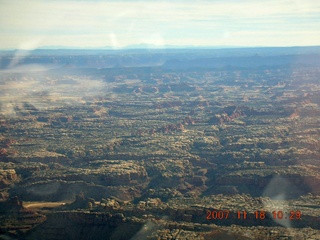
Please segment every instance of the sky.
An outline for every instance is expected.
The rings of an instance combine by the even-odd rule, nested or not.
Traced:
[[[320,46],[320,0],[194,0],[136,1],[132,0],[120,1],[113,0],[109,1],[95,0],[90,1],[68,0],[0,0],[0,49],[30,49],[52,47],[77,48],[99,48],[110,47],[115,49],[133,45],[145,44],[156,47],[175,46],[210,46],[214,47],[233,46],[239,47],[244,46]]]

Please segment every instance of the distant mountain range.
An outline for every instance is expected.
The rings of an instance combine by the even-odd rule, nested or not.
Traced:
[[[320,46],[308,47],[272,47],[250,48],[225,48],[221,49],[209,48],[186,48],[146,49],[148,48],[139,48],[113,50],[109,49],[36,49],[31,51],[23,50],[0,51],[0,69],[7,70],[25,67],[29,69],[31,65],[39,65],[50,68],[62,68],[66,67],[71,68],[110,68],[133,67],[143,67],[160,66],[170,69],[201,68],[213,68],[236,67],[245,68],[265,66],[300,65],[313,66],[320,66]]]
[[[201,54],[205,53],[217,56],[243,56],[260,55],[265,56],[289,54],[320,54],[320,46],[305,46],[283,47],[248,47],[226,46],[177,46],[167,45],[163,46],[147,44],[139,44],[137,45],[131,45],[121,48],[116,48],[109,46],[98,48],[75,48],[59,46],[49,46],[31,50],[22,49],[0,50],[0,55],[6,54],[25,55],[52,55],[86,55],[107,54],[111,53],[116,54],[132,53],[136,54],[143,53],[196,53]]]

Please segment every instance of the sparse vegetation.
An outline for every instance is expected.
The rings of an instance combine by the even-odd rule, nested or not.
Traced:
[[[188,57],[198,59],[203,66],[184,59],[184,55],[172,54],[164,57],[169,59],[173,56],[181,59],[182,63],[169,61],[161,66],[142,67],[138,66],[106,68],[64,68],[44,72],[12,73],[3,72],[0,77],[1,88],[0,149],[0,199],[7,200],[9,196],[15,194],[24,201],[36,201],[23,206],[31,209],[51,211],[83,211],[88,215],[88,221],[96,225],[98,221],[90,218],[94,212],[115,214],[113,224],[125,222],[125,217],[135,217],[140,219],[154,219],[165,222],[164,216],[172,216],[172,221],[192,223],[196,214],[182,213],[181,205],[187,209],[197,202],[209,203],[210,197],[222,199],[221,207],[228,207],[232,201],[227,195],[236,196],[238,200],[243,198],[241,194],[251,194],[246,200],[248,204],[253,203],[260,197],[274,196],[266,190],[276,175],[293,188],[285,193],[288,199],[297,199],[310,193],[318,197],[320,180],[319,165],[320,153],[320,102],[319,67],[304,65],[259,65],[260,58],[256,58],[258,62],[253,66],[242,63],[238,66],[222,67],[203,62],[197,54]],[[74,202],[54,209],[53,201]],[[7,218],[5,225],[17,225],[16,218]],[[223,234],[218,229],[207,236]],[[186,225],[184,231],[190,231],[196,229]],[[163,236],[174,234],[160,230]],[[113,66],[106,56],[108,67]],[[134,59],[144,58],[138,54]],[[57,56],[55,61],[64,61]],[[234,211],[239,207],[233,204]],[[201,56],[208,56],[200,51]]]

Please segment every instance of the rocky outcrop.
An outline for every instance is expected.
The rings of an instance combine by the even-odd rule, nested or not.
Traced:
[[[109,186],[116,186],[131,185],[143,182],[148,180],[148,175],[146,170],[143,166],[136,162],[131,160],[127,161],[117,160],[99,160],[90,162],[90,166],[94,166],[97,168],[94,170],[84,170],[88,173],[84,174],[80,174],[80,178],[88,182],[94,182],[102,185]]]
[[[18,182],[20,179],[16,173],[17,172],[13,169],[0,169],[0,189],[4,188],[11,185],[12,184]]]
[[[245,112],[246,109],[239,108],[235,106],[231,106],[224,108],[219,114],[215,114],[214,116],[209,119],[208,123],[216,125],[225,123],[230,122],[231,122],[235,119],[246,115]]]
[[[23,237],[26,233],[39,224],[41,224],[46,218],[43,214],[38,214],[34,212],[24,208],[21,200],[17,197],[13,197],[5,201],[0,202],[0,239],[7,239],[6,237],[13,237],[8,239],[24,239]]]

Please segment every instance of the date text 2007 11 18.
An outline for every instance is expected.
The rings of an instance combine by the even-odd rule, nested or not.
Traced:
[[[266,216],[269,215],[274,219],[283,220],[283,219],[294,220],[300,220],[302,215],[300,210],[294,211],[284,212],[280,210],[278,211],[274,211],[270,213],[269,213],[265,211],[255,211],[253,214],[253,218],[258,220],[258,219],[262,220],[266,219]],[[244,220],[248,219],[248,213],[245,211],[239,211],[235,212],[237,213],[231,214],[229,210],[207,210],[206,217],[207,220],[219,220],[232,218],[233,219],[240,219]]]

